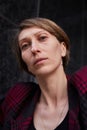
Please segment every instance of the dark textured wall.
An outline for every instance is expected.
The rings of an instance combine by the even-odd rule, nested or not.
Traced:
[[[38,16],[43,17],[45,17],[53,20],[63,28],[70,38],[71,42],[71,58],[67,71],[67,73],[71,73],[75,71],[84,65],[86,65],[87,63],[87,45],[86,41],[87,29],[87,1],[85,0],[75,0],[77,1],[71,0],[0,0],[0,85],[2,93],[6,93],[4,92],[10,87],[17,82],[22,81],[34,80],[34,78],[24,72],[21,72],[18,66],[18,64],[11,50],[11,37],[13,37],[13,31],[17,24],[22,20],[26,18],[34,17]]]

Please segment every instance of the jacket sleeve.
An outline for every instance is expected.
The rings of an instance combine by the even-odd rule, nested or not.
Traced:
[[[79,97],[80,105],[80,113],[81,117],[80,117],[82,128],[82,130],[87,130],[87,66],[86,66],[84,67],[83,67],[74,73],[71,77],[71,84],[72,82],[73,86],[75,86],[76,90],[77,89]]]

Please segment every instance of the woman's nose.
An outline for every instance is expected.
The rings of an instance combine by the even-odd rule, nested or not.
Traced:
[[[36,53],[40,51],[40,49],[38,43],[34,42],[36,43],[32,43],[31,50],[32,53]]]

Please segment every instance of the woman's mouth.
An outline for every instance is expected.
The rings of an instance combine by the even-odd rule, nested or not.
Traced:
[[[39,58],[35,60],[34,65],[36,65],[44,63],[45,60],[46,62],[47,58]]]

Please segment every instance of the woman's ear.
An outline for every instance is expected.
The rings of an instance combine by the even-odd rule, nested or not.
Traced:
[[[66,56],[66,50],[67,52],[66,47],[66,46],[65,42],[61,42],[60,45],[61,43],[61,56],[64,57]]]

